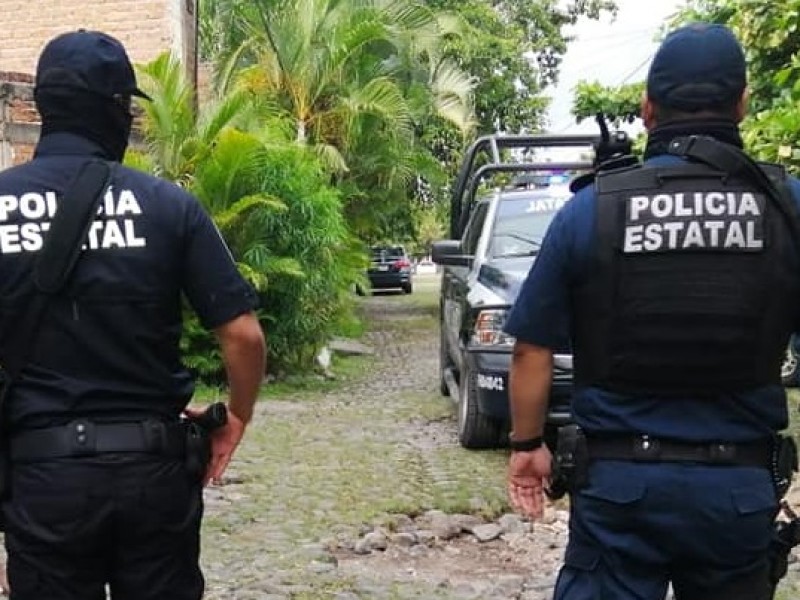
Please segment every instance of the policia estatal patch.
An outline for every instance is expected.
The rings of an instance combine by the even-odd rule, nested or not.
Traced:
[[[650,195],[634,195],[627,198],[625,208],[625,226],[623,230],[622,249],[627,254],[697,251],[760,252],[764,250],[764,216],[766,197],[762,194],[749,191],[704,191],[700,192],[665,193]]]

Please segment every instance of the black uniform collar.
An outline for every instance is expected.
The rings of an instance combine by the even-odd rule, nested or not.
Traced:
[[[706,135],[726,143],[742,148],[743,144],[738,126],[734,121],[720,120],[690,120],[670,123],[656,128],[649,134],[644,156],[645,160],[660,155],[669,153],[668,148],[670,143],[674,138],[692,135]]]
[[[100,145],[82,136],[73,133],[65,132],[56,132],[45,135],[41,137],[37,145],[33,157],[70,155],[79,156],[94,156],[107,158],[107,154]]]

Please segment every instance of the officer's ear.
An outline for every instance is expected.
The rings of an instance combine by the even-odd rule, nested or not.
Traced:
[[[645,91],[642,96],[641,103],[641,117],[646,130],[650,131],[657,126],[656,119],[656,110],[654,105]]]

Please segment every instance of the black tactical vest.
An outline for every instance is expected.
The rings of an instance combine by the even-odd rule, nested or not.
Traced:
[[[747,181],[730,177],[699,163],[664,167],[636,167],[599,175],[596,182],[597,195],[596,239],[587,280],[573,293],[575,369],[576,383],[627,393],[712,395],[780,383],[780,365],[790,333],[797,323],[800,276],[798,246],[785,215],[778,210],[776,201]],[[782,168],[762,166],[781,190],[788,190]]]

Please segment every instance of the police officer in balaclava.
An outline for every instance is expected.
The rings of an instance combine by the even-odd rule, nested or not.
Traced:
[[[5,365],[24,356],[22,369],[4,397],[2,450],[10,461],[10,479],[2,503],[11,594],[17,600],[101,600],[107,586],[115,599],[200,600],[205,585],[198,563],[203,484],[220,478],[249,423],[265,367],[264,336],[254,312],[256,297],[252,287],[240,276],[230,253],[209,216],[194,197],[176,185],[121,165],[132,128],[131,98],[148,98],[137,86],[133,68],[121,43],[105,33],[80,30],[55,37],[42,51],[36,73],[35,100],[42,117],[42,132],[32,161],[0,173],[0,362]],[[83,250],[66,286],[50,298],[34,335],[15,343],[34,295],[33,268],[53,221],[68,199],[75,176],[88,161],[108,161],[112,176],[83,244]],[[180,347],[184,299],[219,341],[229,383],[226,424],[210,436],[210,453],[196,453],[184,416],[194,390],[194,377],[181,362]]]

